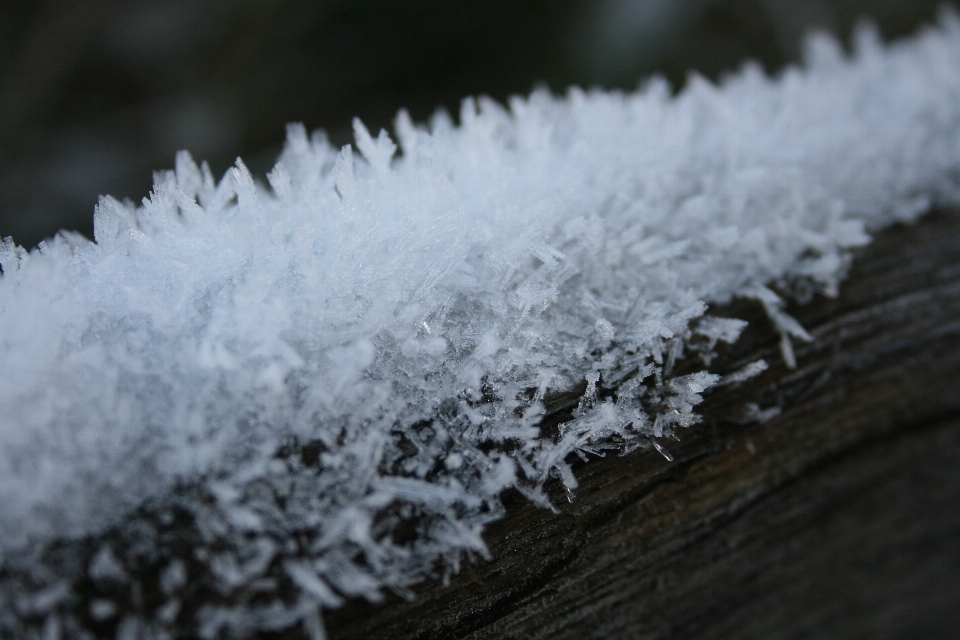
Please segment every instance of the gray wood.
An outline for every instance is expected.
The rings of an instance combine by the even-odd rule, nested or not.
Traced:
[[[548,486],[557,514],[530,505],[518,496],[507,496],[508,516],[484,535],[495,559],[475,561],[445,586],[436,581],[420,586],[413,601],[393,600],[377,607],[358,601],[325,616],[332,638],[625,638],[960,637],[960,215],[938,211],[914,226],[885,230],[858,256],[837,300],[820,299],[788,309],[815,337],[813,344],[797,346],[798,370],[785,369],[777,352],[777,340],[759,309],[743,302],[715,311],[752,321],[744,336],[710,369],[724,373],[762,356],[775,366],[749,382],[709,394],[702,408],[705,422],[687,430],[671,448],[674,463],[649,450],[594,460],[575,469],[581,485],[570,504],[558,486]],[[781,414],[765,423],[742,421],[748,402],[781,409]],[[557,415],[569,409],[569,398],[557,397],[551,409]]]

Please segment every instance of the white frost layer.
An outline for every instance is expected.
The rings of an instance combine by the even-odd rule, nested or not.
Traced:
[[[313,546],[282,566],[307,599],[328,607],[353,594],[374,598],[383,586],[403,587],[442,557],[455,566],[461,549],[485,553],[479,533],[500,511],[497,495],[510,486],[539,501],[541,485],[551,474],[576,488],[566,457],[612,443],[628,449],[696,422],[693,406],[718,377],[705,373],[670,379],[669,368],[697,331],[713,343],[737,338],[741,324],[704,317],[707,305],[745,296],[761,300],[784,336],[784,356],[792,357],[789,337],[807,338],[766,284],[802,280],[831,295],[845,267],[845,251],[868,241],[867,231],[901,220],[911,220],[936,203],[960,203],[960,26],[949,17],[939,29],[886,48],[870,30],[861,30],[851,59],[829,38],[812,39],[806,65],[769,80],[753,65],[717,86],[696,77],[678,97],[657,79],[631,94],[570,90],[564,98],[538,92],[503,107],[487,99],[464,101],[458,127],[442,114],[417,127],[401,112],[396,128],[402,156],[385,132],[375,139],[356,123],[358,156],[294,125],[267,187],[257,185],[241,162],[219,184],[183,152],[140,207],[103,198],[95,211],[95,243],[65,233],[28,254],[7,239],[0,258],[0,550],[99,531],[148,497],[162,495],[176,482],[204,477],[218,504],[208,507],[220,531],[237,530],[239,545],[264,540],[272,559],[285,527],[315,531]],[[311,491],[291,491],[280,511],[247,490],[254,482],[296,476],[295,463],[274,454],[292,439],[323,444]],[[573,421],[543,439],[537,425],[545,392],[575,388],[587,380],[587,390]],[[417,541],[394,543],[389,523],[420,517]],[[614,402],[596,400],[597,385],[612,386],[639,367]],[[255,580],[268,563],[223,578],[238,584]],[[239,619],[211,609],[208,634]]]

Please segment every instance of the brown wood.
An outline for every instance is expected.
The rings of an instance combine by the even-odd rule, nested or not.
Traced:
[[[710,369],[727,373],[762,356],[773,366],[757,379],[710,393],[702,407],[704,422],[685,431],[671,449],[674,463],[649,450],[594,460],[575,469],[581,485],[570,504],[557,485],[548,487],[559,514],[535,507],[516,496],[507,496],[508,516],[484,535],[494,560],[477,560],[445,586],[436,581],[422,585],[411,602],[397,598],[379,607],[356,601],[325,616],[331,638],[583,638],[960,637],[960,214],[938,211],[913,226],[888,229],[858,256],[837,300],[820,299],[788,310],[816,337],[810,345],[797,345],[798,370],[783,367],[775,336],[759,309],[745,302],[715,311],[752,321],[744,336]],[[750,402],[782,412],[765,423],[742,421]],[[567,408],[561,397],[552,408],[557,413]]]

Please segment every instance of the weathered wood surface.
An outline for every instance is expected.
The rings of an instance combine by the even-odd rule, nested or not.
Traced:
[[[357,601],[325,617],[332,638],[619,638],[960,637],[960,214],[938,212],[914,226],[885,230],[858,256],[837,300],[820,299],[788,310],[816,337],[814,343],[797,346],[798,370],[787,370],[778,354],[776,337],[758,309],[744,303],[721,311],[752,321],[744,336],[710,369],[724,373],[762,356],[774,366],[742,386],[710,393],[702,407],[705,422],[684,432],[672,448],[674,463],[650,451],[595,460],[575,467],[581,486],[570,504],[557,486],[550,487],[556,515],[508,495],[508,516],[484,535],[494,559],[470,564],[446,586],[436,582],[420,586],[413,601],[394,600],[378,607]],[[781,414],[765,423],[741,421],[747,403],[781,408]]]

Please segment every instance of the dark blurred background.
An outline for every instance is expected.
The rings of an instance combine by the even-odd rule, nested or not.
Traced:
[[[500,100],[543,83],[557,92],[572,84],[633,89],[643,77],[659,71],[679,90],[691,68],[715,79],[747,58],[757,59],[771,72],[798,58],[803,34],[813,28],[829,29],[846,39],[858,17],[872,17],[887,38],[898,37],[934,20],[941,0],[314,0],[0,0],[0,233],[29,248],[64,227],[92,236],[92,213],[99,193],[138,201],[150,191],[153,170],[172,167],[175,152],[183,147],[209,162],[218,177],[239,154],[260,176],[271,166],[282,145],[285,122],[303,121],[309,129],[325,127],[335,144],[349,143],[351,117],[360,116],[372,129],[388,126],[400,106],[422,121],[441,105],[455,114],[462,97],[484,93]]]

